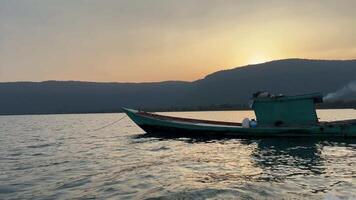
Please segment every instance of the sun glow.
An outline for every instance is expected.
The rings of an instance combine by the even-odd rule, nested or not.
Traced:
[[[248,60],[247,58],[247,63],[250,64],[258,64],[270,61],[271,59],[270,57],[263,55],[253,55],[255,56],[251,56]]]

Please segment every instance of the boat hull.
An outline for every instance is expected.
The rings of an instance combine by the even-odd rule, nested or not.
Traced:
[[[267,127],[245,128],[233,123],[221,124],[224,122],[211,122],[203,120],[198,120],[179,118],[175,118],[138,111],[130,109],[124,109],[126,114],[142,129],[147,133],[152,134],[157,134],[171,136],[169,135],[196,136],[224,136],[233,137],[356,137],[356,124],[351,123],[329,124],[319,124],[314,126],[300,127]]]

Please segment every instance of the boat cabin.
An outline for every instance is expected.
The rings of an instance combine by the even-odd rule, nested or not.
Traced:
[[[307,125],[315,125],[318,123],[318,119],[315,107],[316,103],[322,103],[322,95],[318,93],[302,95],[295,96],[273,95],[266,92],[258,92],[253,95],[253,102],[251,106],[255,113],[256,118],[259,126],[284,126]]]

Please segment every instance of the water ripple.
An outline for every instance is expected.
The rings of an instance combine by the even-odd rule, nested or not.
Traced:
[[[351,140],[259,139],[200,138],[166,137],[144,134],[137,126],[127,119],[114,126],[95,132],[89,131],[120,118],[120,114],[93,114],[87,115],[12,116],[1,118],[0,137],[0,199],[167,199],[338,199],[356,199],[356,168],[356,140]]]

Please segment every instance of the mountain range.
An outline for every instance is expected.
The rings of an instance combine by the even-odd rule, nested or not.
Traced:
[[[106,83],[71,81],[18,82],[0,82],[0,114],[4,115],[13,114],[39,114],[62,113],[84,113],[107,112],[118,112],[123,107],[138,108],[150,110],[174,110],[224,105],[247,105],[252,93],[259,91],[268,91],[272,93],[290,95],[319,92],[325,95],[340,90],[356,79],[356,60],[318,60],[296,59],[284,59],[258,64],[244,66],[216,72],[208,75],[202,79],[190,82],[182,81],[171,81],[148,83]],[[344,94],[341,100],[356,99],[352,90],[349,94]]]

